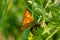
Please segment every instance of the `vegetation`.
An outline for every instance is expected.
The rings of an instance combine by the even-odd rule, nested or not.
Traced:
[[[13,37],[14,38],[16,39],[14,40],[60,40],[60,6],[59,2],[56,2],[60,0],[0,0],[0,28],[6,40],[9,40],[9,36],[12,35]],[[23,31],[21,30],[23,18],[24,18],[24,14],[26,9],[28,9],[31,13],[32,16],[34,20],[34,23],[31,24],[28,28],[27,28]],[[33,35],[30,30],[30,29],[35,22],[37,23],[41,23],[39,27],[39,28],[36,29],[36,28],[33,29],[34,33]]]

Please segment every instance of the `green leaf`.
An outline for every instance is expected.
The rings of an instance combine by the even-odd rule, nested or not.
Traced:
[[[20,40],[27,40],[30,30],[30,27],[25,30],[24,31],[22,37],[22,39]]]

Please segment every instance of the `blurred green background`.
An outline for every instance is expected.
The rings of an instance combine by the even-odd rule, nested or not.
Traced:
[[[0,0],[0,40],[60,40],[60,0]],[[27,9],[31,12],[32,18],[33,16],[34,22],[35,23],[32,23],[28,28],[27,28],[23,31],[21,30],[23,18],[24,18],[24,14],[26,9]],[[35,27],[34,30],[33,28],[34,34],[31,33],[30,28],[31,27],[33,27],[31,25],[35,25],[33,24],[36,23],[41,23],[39,22],[43,22],[43,24],[40,24],[39,28],[36,29]]]

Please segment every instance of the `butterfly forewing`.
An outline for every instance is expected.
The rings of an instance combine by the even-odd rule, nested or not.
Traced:
[[[32,17],[29,10],[26,10],[24,18],[25,17],[27,17],[32,19]]]
[[[32,15],[31,15],[29,10],[26,10],[25,12],[24,19],[22,23],[22,28],[20,29],[24,30],[30,25],[33,20]]]

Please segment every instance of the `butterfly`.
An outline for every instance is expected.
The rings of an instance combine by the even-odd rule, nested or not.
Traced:
[[[24,19],[23,18],[22,26],[21,30],[25,30],[27,28],[31,25],[32,22],[33,24],[33,25],[30,29],[31,32],[34,33],[33,30],[33,29],[41,26],[39,25],[43,23],[41,21],[40,23],[34,22],[34,21],[31,14],[29,10],[27,10],[29,9],[25,10]]]
[[[25,30],[27,27],[28,29],[28,27],[33,21],[32,15],[31,14],[29,10],[27,8],[25,11],[24,18],[22,24],[22,28],[20,29]]]

